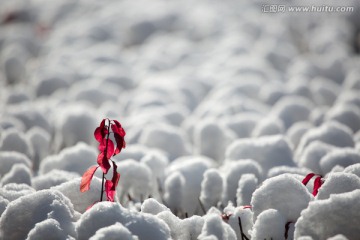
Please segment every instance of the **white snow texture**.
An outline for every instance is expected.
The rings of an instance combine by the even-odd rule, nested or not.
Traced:
[[[0,240],[112,240],[265,240],[360,240],[360,0],[311,0],[273,1],[231,0],[218,2],[209,0],[120,0],[0,0]],[[81,178],[90,167],[99,165],[97,161],[101,148],[93,133],[103,119],[118,120],[126,132],[126,148],[112,158],[120,175],[113,202],[108,201],[103,182],[113,178],[113,167],[104,176],[98,167],[86,192],[80,192]],[[311,173],[315,174],[305,185],[301,182]],[[114,134],[110,132],[110,139],[116,143]]]

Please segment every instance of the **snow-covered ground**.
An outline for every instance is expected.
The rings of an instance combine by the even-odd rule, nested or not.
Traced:
[[[282,1],[224,0],[171,1],[161,0],[56,0],[0,0],[0,240],[80,239],[201,240],[253,239],[348,240],[360,238],[360,5],[357,0],[345,0],[340,5],[354,7],[350,12],[291,12],[289,7],[340,4],[332,0]],[[126,131],[127,148],[113,158],[121,175],[115,202],[101,202],[85,210],[100,198],[102,171],[96,172],[89,191],[80,193],[81,175],[96,162],[98,151],[93,132],[102,119],[106,117],[120,121]],[[306,186],[301,182],[310,172],[317,173]],[[285,6],[284,12],[270,13],[271,6]],[[322,183],[316,195],[312,190]]]

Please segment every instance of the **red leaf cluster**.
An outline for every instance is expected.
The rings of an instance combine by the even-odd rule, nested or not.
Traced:
[[[117,120],[103,119],[100,124],[101,125],[95,129],[94,135],[95,139],[99,142],[98,148],[100,152],[97,159],[98,166],[92,166],[83,174],[80,186],[80,191],[83,192],[90,190],[90,184],[96,170],[100,167],[103,173],[103,180],[111,167],[110,160],[113,167],[113,175],[111,180],[105,180],[105,190],[108,201],[114,201],[116,188],[120,179],[120,175],[117,171],[117,166],[115,162],[111,160],[111,157],[116,155],[120,153],[123,148],[125,148],[126,144],[124,137],[125,137],[125,131]],[[110,139],[110,134],[113,134],[116,144]]]
[[[314,173],[310,173],[303,179],[302,183],[306,186],[309,181],[315,176],[317,176],[314,181],[313,194],[312,192],[313,196],[316,196],[318,193],[318,191],[321,186],[323,182],[322,181],[322,176]]]

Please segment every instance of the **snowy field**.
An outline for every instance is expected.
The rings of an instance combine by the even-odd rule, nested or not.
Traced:
[[[93,240],[248,240],[292,239],[307,240],[360,240],[360,3],[356,0],[335,1],[331,0],[267,0],[263,2],[251,0],[198,0],[194,1],[138,0],[0,0],[0,240],[62,240],[66,239]],[[104,118],[119,120],[126,132],[126,148],[111,158],[117,165],[117,171],[121,174],[114,201],[99,202],[102,186],[102,172],[100,167],[95,173],[88,191],[80,192],[81,177],[89,167],[96,165],[99,152],[94,132]],[[353,7],[349,12],[289,12],[291,6],[310,6],[315,3],[322,6],[340,5]],[[271,13],[274,5],[283,7],[284,12]],[[107,180],[113,178],[111,169],[106,175]]]

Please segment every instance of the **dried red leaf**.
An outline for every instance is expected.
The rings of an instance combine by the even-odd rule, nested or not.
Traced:
[[[98,151],[105,153],[106,150],[106,153],[107,159],[110,159],[111,157],[114,153],[115,147],[113,141],[110,139],[103,139],[99,145],[98,149],[100,150]]]
[[[126,133],[119,122],[117,120],[114,120],[112,121],[116,124],[112,124],[111,127],[113,131],[113,132],[118,134],[122,137],[125,137]]]
[[[232,216],[231,212],[230,214],[225,214],[225,213],[221,215],[221,219],[222,217],[223,221],[228,222],[231,216]]]
[[[117,186],[120,179],[120,173],[117,172],[117,166],[114,161],[112,161],[113,165],[113,176],[111,182],[112,180],[114,191],[116,187]]]
[[[114,124],[111,125],[112,130],[114,134],[114,136],[116,143],[117,146],[116,146],[114,154],[115,155],[121,152],[121,149],[126,147],[126,143],[124,138],[126,134],[125,130],[123,129],[121,125],[117,120],[113,120]]]
[[[306,186],[307,184],[314,175],[315,177],[315,173],[310,173],[303,179],[302,183]]]
[[[110,168],[111,167],[108,159],[104,154],[102,151],[98,156],[97,161],[98,164],[101,168],[103,172],[103,173],[107,174],[107,173]]]
[[[105,190],[108,202],[109,201],[114,202],[115,192],[112,181],[110,180],[106,180],[105,185]]]
[[[313,196],[316,196],[318,193],[318,191],[322,184],[321,178],[323,177],[320,176],[316,178],[314,182],[313,194]]]
[[[105,120],[104,118],[100,124],[100,126],[95,129],[94,134],[95,139],[100,143],[102,142],[102,141],[108,133],[108,130],[106,126],[105,125],[106,118]]]
[[[97,170],[98,166],[92,166],[84,173],[81,180],[80,189],[81,192],[85,192],[89,190],[90,188],[90,184],[96,170]]]

